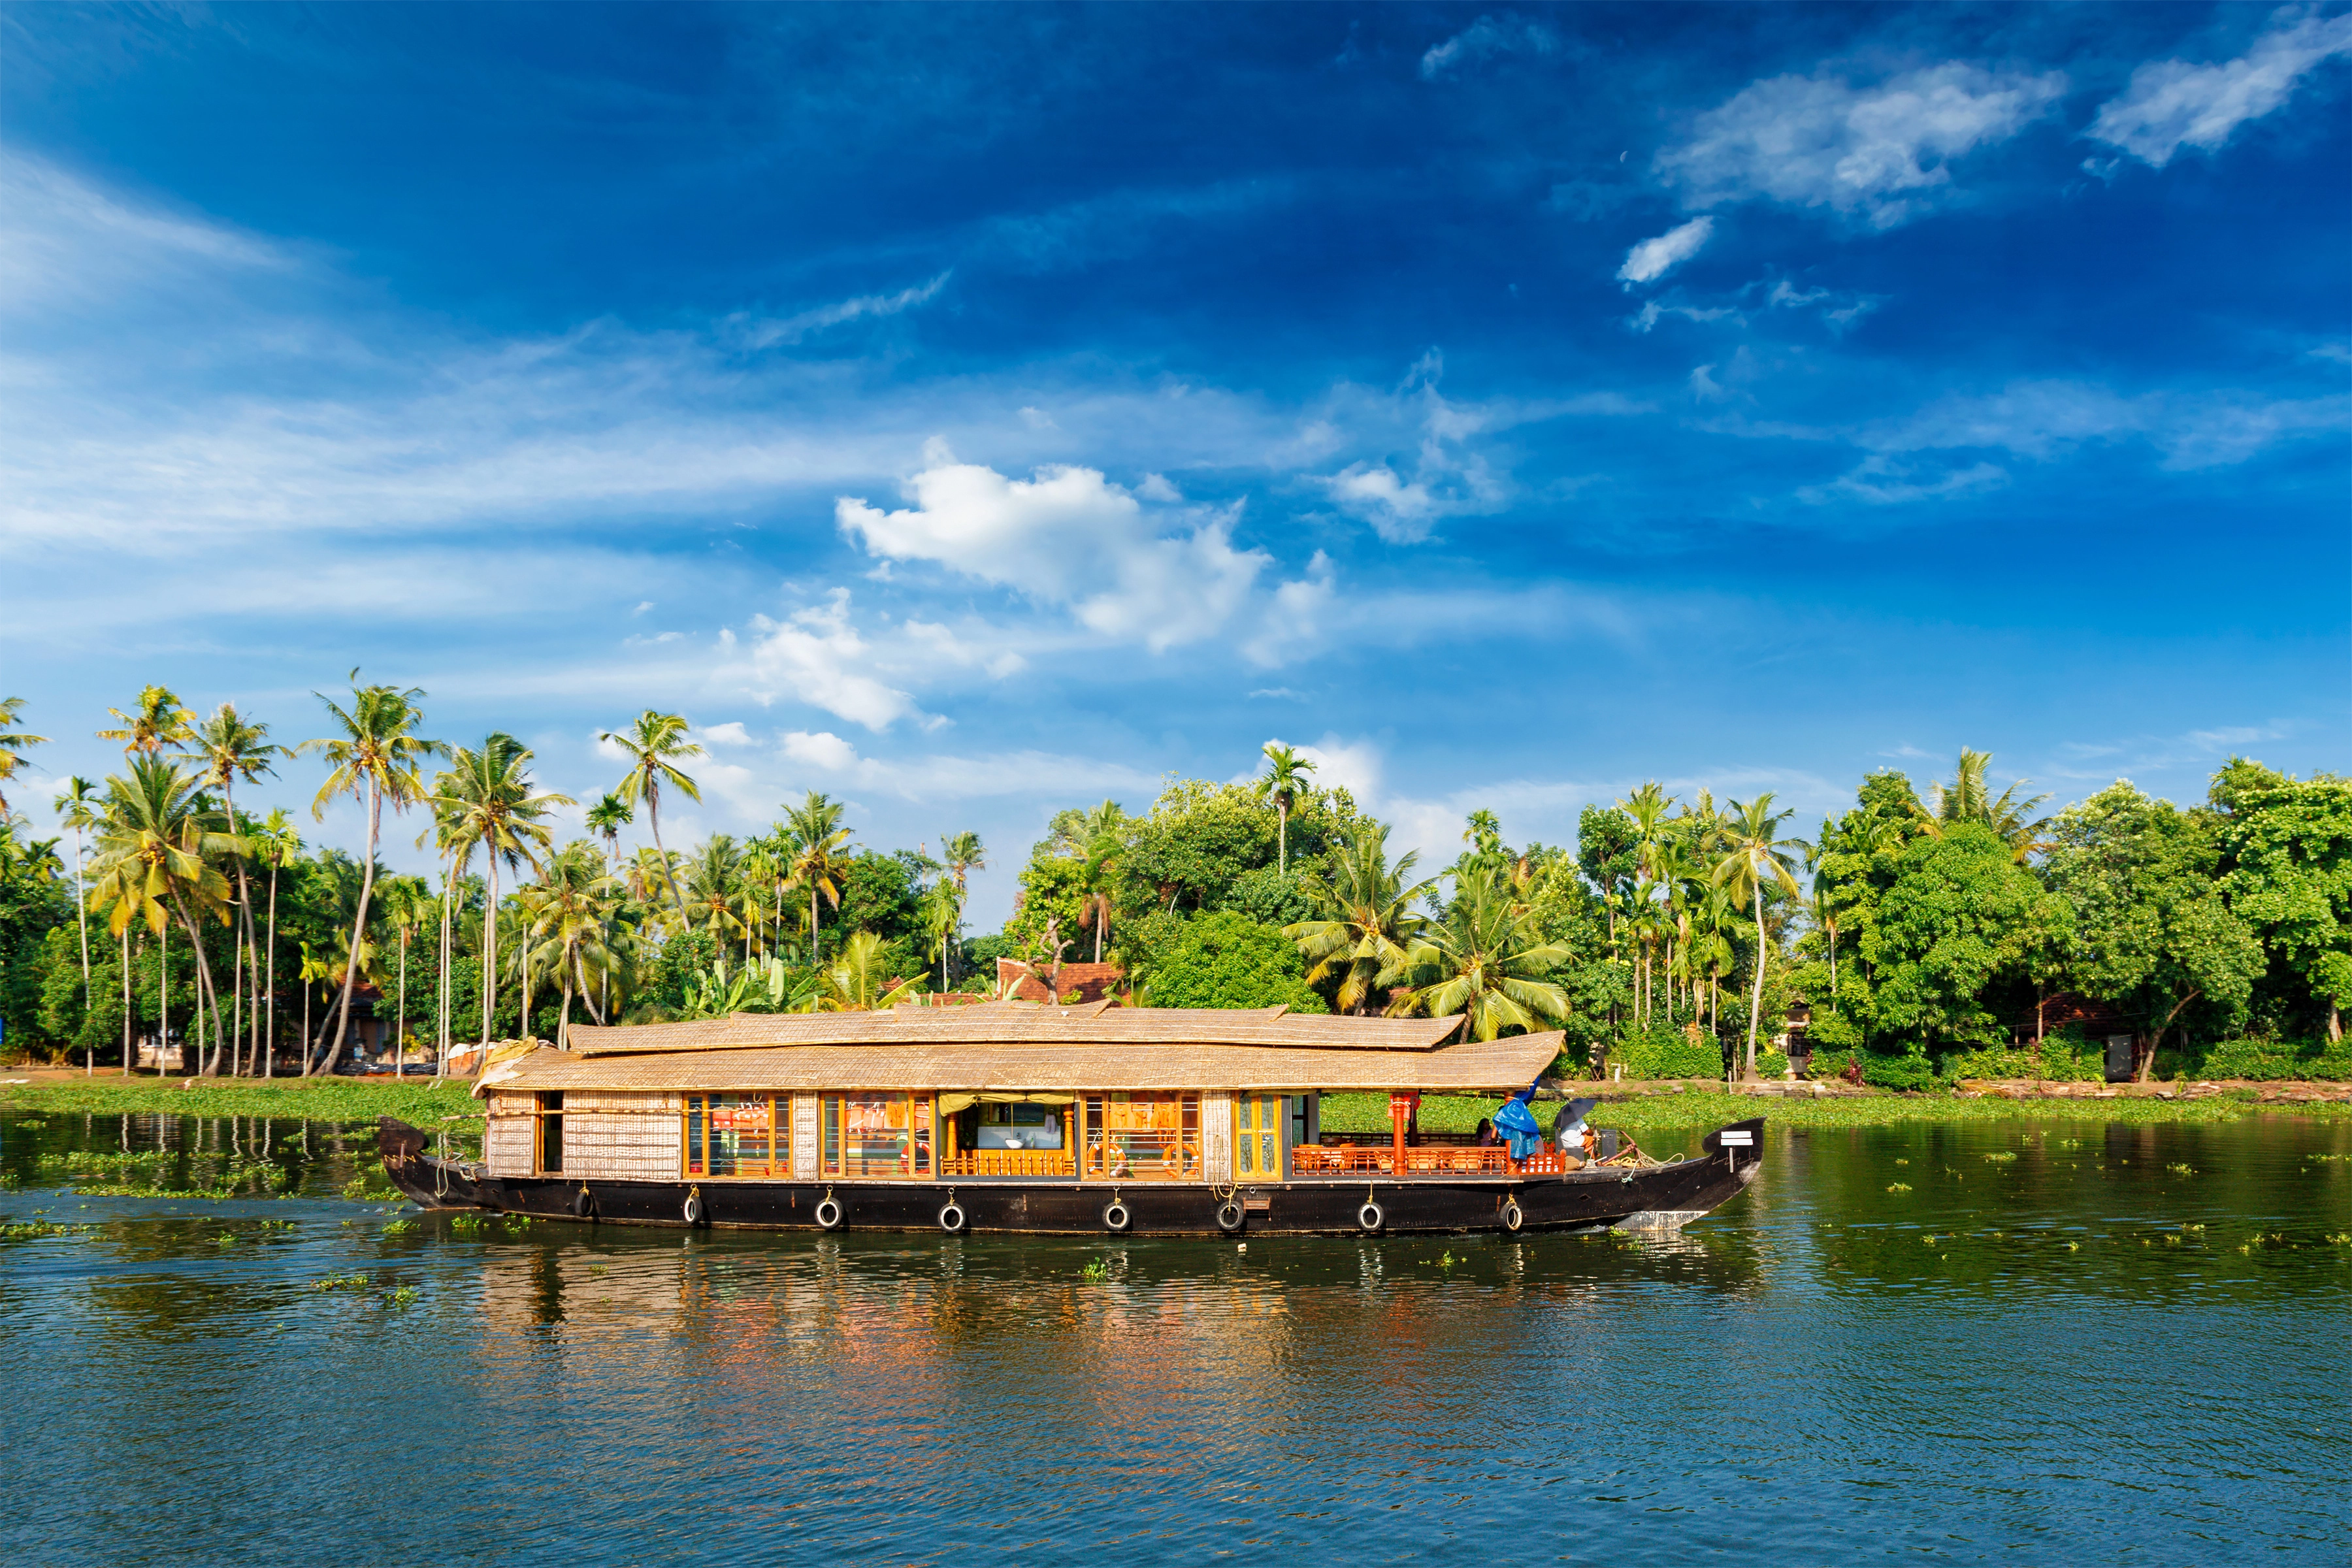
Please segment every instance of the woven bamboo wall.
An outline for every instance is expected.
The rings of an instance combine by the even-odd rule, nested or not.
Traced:
[[[794,1176],[801,1179],[814,1179],[819,1173],[819,1096],[803,1094],[793,1097],[791,1151]]]
[[[1234,1111],[1232,1096],[1222,1091],[1203,1092],[1201,1102],[1201,1121],[1204,1173],[1210,1181],[1223,1184],[1233,1181],[1234,1163],[1233,1140]]]
[[[534,1164],[534,1120],[528,1112],[529,1100],[523,1096],[524,1115],[499,1114],[496,1100],[509,1097],[495,1097],[485,1130],[484,1163],[493,1176],[518,1177],[532,1175]]]
[[[656,1096],[644,1098],[652,1102],[625,1110],[575,1110],[567,1097],[564,1131],[564,1176],[589,1179],[673,1181],[680,1176],[683,1124],[677,1112],[662,1109]]]

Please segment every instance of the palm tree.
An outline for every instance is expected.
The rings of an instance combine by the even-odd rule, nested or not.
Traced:
[[[352,703],[348,710],[318,692],[341,733],[303,742],[298,750],[322,753],[332,770],[311,805],[314,820],[322,820],[328,803],[343,794],[365,804],[367,836],[361,886],[348,950],[348,960],[333,1041],[318,1070],[331,1071],[348,1037],[351,1007],[373,895],[383,808],[388,803],[397,815],[426,795],[426,788],[417,770],[425,758],[448,754],[446,744],[414,733],[423,716],[415,701],[425,694],[421,689],[402,689],[387,685],[357,686],[357,668],[352,670]],[[305,1078],[312,1073],[306,1043]]]
[[[404,1078],[405,1039],[405,975],[409,948],[415,931],[429,915],[435,901],[430,889],[420,877],[404,876],[389,878],[383,889],[384,913],[393,924],[399,942],[399,953],[395,1025],[395,1078]]]
[[[649,707],[638,718],[628,733],[604,732],[601,739],[620,748],[630,760],[631,767],[615,792],[624,803],[632,806],[642,798],[648,811],[649,827],[656,850],[662,852],[664,869],[682,922],[687,921],[685,904],[661,844],[658,828],[658,802],[665,784],[699,803],[698,784],[674,764],[678,760],[704,755],[704,749],[688,739],[690,726],[681,716],[662,714]]]
[[[882,959],[884,940],[877,932],[859,931],[850,935],[834,963],[821,970],[818,988],[811,998],[808,1010],[824,1012],[881,1011],[921,992],[923,983],[919,977],[891,982],[884,972]]]
[[[2047,817],[2027,820],[2031,813],[2050,797],[2045,794],[2019,800],[2018,794],[2030,781],[2016,780],[1997,797],[1990,797],[1987,775],[1992,754],[1962,748],[1952,784],[1930,783],[1931,809],[1922,809],[1920,825],[1929,835],[1940,837],[1948,825],[1970,821],[1990,827],[2011,849],[2015,859],[2022,864],[2032,853],[2051,847],[2040,836],[2051,822]]]
[[[528,961],[541,972],[558,974],[563,993],[556,1046],[567,1049],[571,1005],[575,990],[584,998],[588,991],[588,968],[593,961],[601,972],[613,959],[606,941],[609,918],[620,889],[617,879],[599,867],[589,846],[581,842],[551,858],[541,869],[540,887],[533,891],[529,935],[539,940]]]
[[[1715,869],[1713,880],[1736,899],[1753,903],[1757,947],[1744,1071],[1747,1078],[1753,1080],[1764,972],[1770,939],[1764,921],[1763,898],[1766,883],[1773,883],[1792,899],[1801,896],[1789,850],[1806,850],[1804,841],[1777,837],[1793,810],[1771,811],[1773,795],[1769,791],[1750,803],[1730,802],[1730,818],[1726,826],[1730,850]]]
[[[226,816],[233,829],[238,825],[233,796],[234,783],[240,777],[250,783],[274,773],[274,758],[292,755],[286,748],[268,742],[267,724],[245,722],[232,703],[224,702],[211,716],[191,731],[184,744],[204,761],[205,781],[221,788]],[[257,957],[247,862],[241,855],[237,859],[238,900],[245,954]],[[233,966],[233,976],[243,973],[243,960]],[[242,1003],[242,984],[236,991]],[[241,1062],[231,1070],[241,1071]]]
[[[1278,809],[1278,871],[1286,877],[1286,826],[1288,813],[1299,795],[1307,788],[1307,776],[1315,771],[1316,764],[1288,746],[1269,740],[1261,750],[1267,763],[1267,771],[1257,779],[1255,791],[1263,798],[1270,797]]]
[[[497,961],[498,874],[501,863],[512,871],[527,862],[537,865],[539,853],[551,847],[551,830],[544,820],[551,806],[572,804],[569,796],[533,790],[528,765],[534,754],[509,734],[491,732],[478,750],[457,748],[451,755],[451,765],[436,777],[432,798],[444,817],[440,831],[451,846],[461,846],[453,858],[453,872],[461,875],[477,847],[485,854],[488,876],[483,920],[481,1041],[486,1066],[499,973]]]
[[[618,875],[619,830],[633,821],[633,810],[616,793],[608,792],[585,811],[586,826],[603,839],[607,848],[608,874]]]
[[[222,828],[221,817],[203,798],[196,775],[175,763],[144,754],[131,759],[129,777],[110,776],[108,818],[92,869],[100,885],[93,896],[111,903],[110,930],[120,935],[136,917],[160,938],[165,931],[167,916],[175,916],[194,944],[198,969],[200,1013],[209,1000],[215,1054],[221,1038],[221,1019],[201,934],[200,917],[212,916],[227,924],[227,884],[209,857],[243,850],[242,842]]]
[[[1308,965],[1307,982],[1318,986],[1337,979],[1336,1004],[1342,1012],[1362,1015],[1374,989],[1391,985],[1405,975],[1412,947],[1427,928],[1427,918],[1413,912],[1412,905],[1434,888],[1434,879],[1407,884],[1418,855],[1410,851],[1391,866],[1384,854],[1388,826],[1367,821],[1335,855],[1328,879],[1309,873],[1304,891],[1317,910],[1317,918],[1284,928],[1284,935],[1297,942]]]
[[[95,731],[97,738],[123,742],[126,754],[135,752],[152,758],[191,739],[196,715],[181,704],[181,700],[167,688],[152,684],[143,688],[132,712],[112,708],[109,713],[119,721],[120,728]]]
[[[278,874],[281,868],[302,850],[304,845],[284,808],[272,808],[254,839],[259,856],[271,868],[266,950],[265,993],[267,1001],[262,1042],[262,1077],[274,1077],[275,1026],[275,946]],[[305,1050],[308,1046],[306,1025]]]
[[[965,895],[968,873],[986,868],[984,847],[977,832],[965,830],[944,838],[941,858],[947,874],[952,880],[960,898]]]
[[[687,889],[693,895],[685,905],[690,923],[709,932],[723,952],[732,931],[749,931],[742,913],[745,905],[742,858],[731,835],[714,833],[688,862]]]
[[[849,844],[849,831],[839,824],[846,807],[819,792],[810,791],[802,805],[784,807],[793,843],[793,871],[795,881],[807,890],[809,899],[811,954],[814,961],[820,955],[817,899],[822,892],[837,910],[840,905],[838,880],[845,868],[846,858],[842,852]]]
[[[1124,822],[1124,815],[1113,802],[1104,801],[1103,811],[1110,815],[1096,823],[1087,847],[1079,880],[1081,921],[1091,921],[1095,928],[1094,961],[1097,965],[1103,962],[1103,946],[1108,920],[1113,909],[1112,892],[1118,858],[1127,847],[1127,839],[1118,829]]]
[[[941,964],[941,993],[949,988],[950,954],[960,933],[963,901],[961,890],[954,882],[943,878],[927,891],[919,911],[923,928],[940,956]]]
[[[0,784],[13,778],[26,749],[35,744],[47,743],[47,739],[16,728],[26,700],[21,697],[0,698]],[[0,819],[5,819],[8,810],[5,795],[0,793]]]
[[[1561,986],[1542,978],[1570,958],[1566,947],[1542,940],[1534,913],[1518,903],[1511,879],[1499,869],[1485,868],[1459,880],[1444,921],[1413,947],[1408,965],[1416,973],[1434,973],[1427,983],[1396,994],[1387,1010],[1389,1015],[1464,1016],[1469,1035],[1489,1041],[1509,1027],[1535,1033],[1546,1023],[1558,1024],[1568,1016],[1568,1000]]]
[[[101,820],[97,784],[80,776],[68,776],[65,789],[57,795],[52,804],[63,825],[71,829],[75,837],[76,901],[82,976],[82,1004],[86,1019],[89,1006],[91,979],[87,925],[87,892],[84,875],[83,838],[85,832],[99,826]],[[94,1074],[94,1040],[87,1044],[86,1076]],[[0,819],[5,819],[5,802],[0,802]]]

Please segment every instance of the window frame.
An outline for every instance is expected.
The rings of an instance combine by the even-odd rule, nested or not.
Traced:
[[[822,1180],[929,1181],[936,1180],[940,1141],[937,1095],[930,1091],[838,1089],[818,1093],[817,1169]],[[850,1170],[844,1105],[848,1101],[900,1100],[907,1108],[904,1142],[894,1170],[874,1170],[861,1158],[859,1169]]]
[[[679,1115],[681,1178],[695,1181],[771,1181],[790,1179],[792,1173],[792,1096],[789,1091],[698,1091],[682,1095]],[[713,1110],[739,1110],[764,1103],[768,1110],[767,1155],[761,1163],[764,1170],[744,1171],[740,1156],[731,1156],[738,1168],[723,1174],[713,1174],[711,1152],[713,1133],[719,1131],[713,1120]]]

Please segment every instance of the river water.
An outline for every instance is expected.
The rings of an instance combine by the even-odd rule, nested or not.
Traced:
[[[0,1380],[9,1411],[0,1555],[14,1563],[836,1561],[1192,1562],[1221,1558],[1678,1563],[1767,1550],[1781,1562],[2208,1563],[2242,1552],[2277,1563],[2342,1564],[2352,1539],[2352,1125],[2292,1120],[2122,1128],[2069,1121],[1769,1133],[1766,1171],[1751,1191],[1677,1237],[1094,1242],[918,1235],[737,1236],[454,1220],[336,1195],[352,1173],[326,1128],[81,1117],[0,1119],[0,1222],[94,1227],[0,1240]],[[265,1158],[299,1179],[298,1196],[248,1201],[78,1195],[55,1188],[61,1152],[121,1146]]]

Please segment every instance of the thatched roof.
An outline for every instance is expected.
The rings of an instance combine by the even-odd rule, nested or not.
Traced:
[[[738,1014],[725,1019],[617,1027],[572,1026],[568,1037],[572,1050],[582,1057],[833,1047],[919,1047],[950,1052],[975,1047],[1024,1045],[1080,1047],[1108,1053],[1133,1047],[1217,1046],[1304,1050],[1429,1052],[1461,1025],[1458,1018],[1382,1018],[1293,1015],[1279,1007],[1248,1010],[1118,1007],[1106,1002],[1062,1006],[1004,1002],[954,1007],[900,1005],[888,1011],[816,1014]]]
[[[676,1043],[625,1054],[606,1046],[595,1056],[544,1050],[522,1060],[499,1090],[594,1089],[721,1091],[859,1089],[926,1091],[1241,1090],[1269,1092],[1338,1090],[1468,1092],[1513,1089],[1532,1083],[1562,1047],[1559,1032],[1416,1049],[1338,1047],[1321,1039],[1227,1042],[1202,1039],[1208,1027],[1166,1025],[1164,1039],[1142,1031],[1108,1039],[1101,1026],[1081,1031],[1075,1018],[1066,1038],[972,1038],[971,1030],[870,1031],[868,1040],[782,1044],[738,1037],[717,1048]],[[750,1029],[753,1022],[741,1018],[667,1028]],[[1245,1013],[1268,1032],[1280,1021]],[[892,1015],[841,1015],[887,1024]],[[954,1021],[979,1009],[957,1009]],[[1402,1022],[1349,1019],[1350,1024]]]

